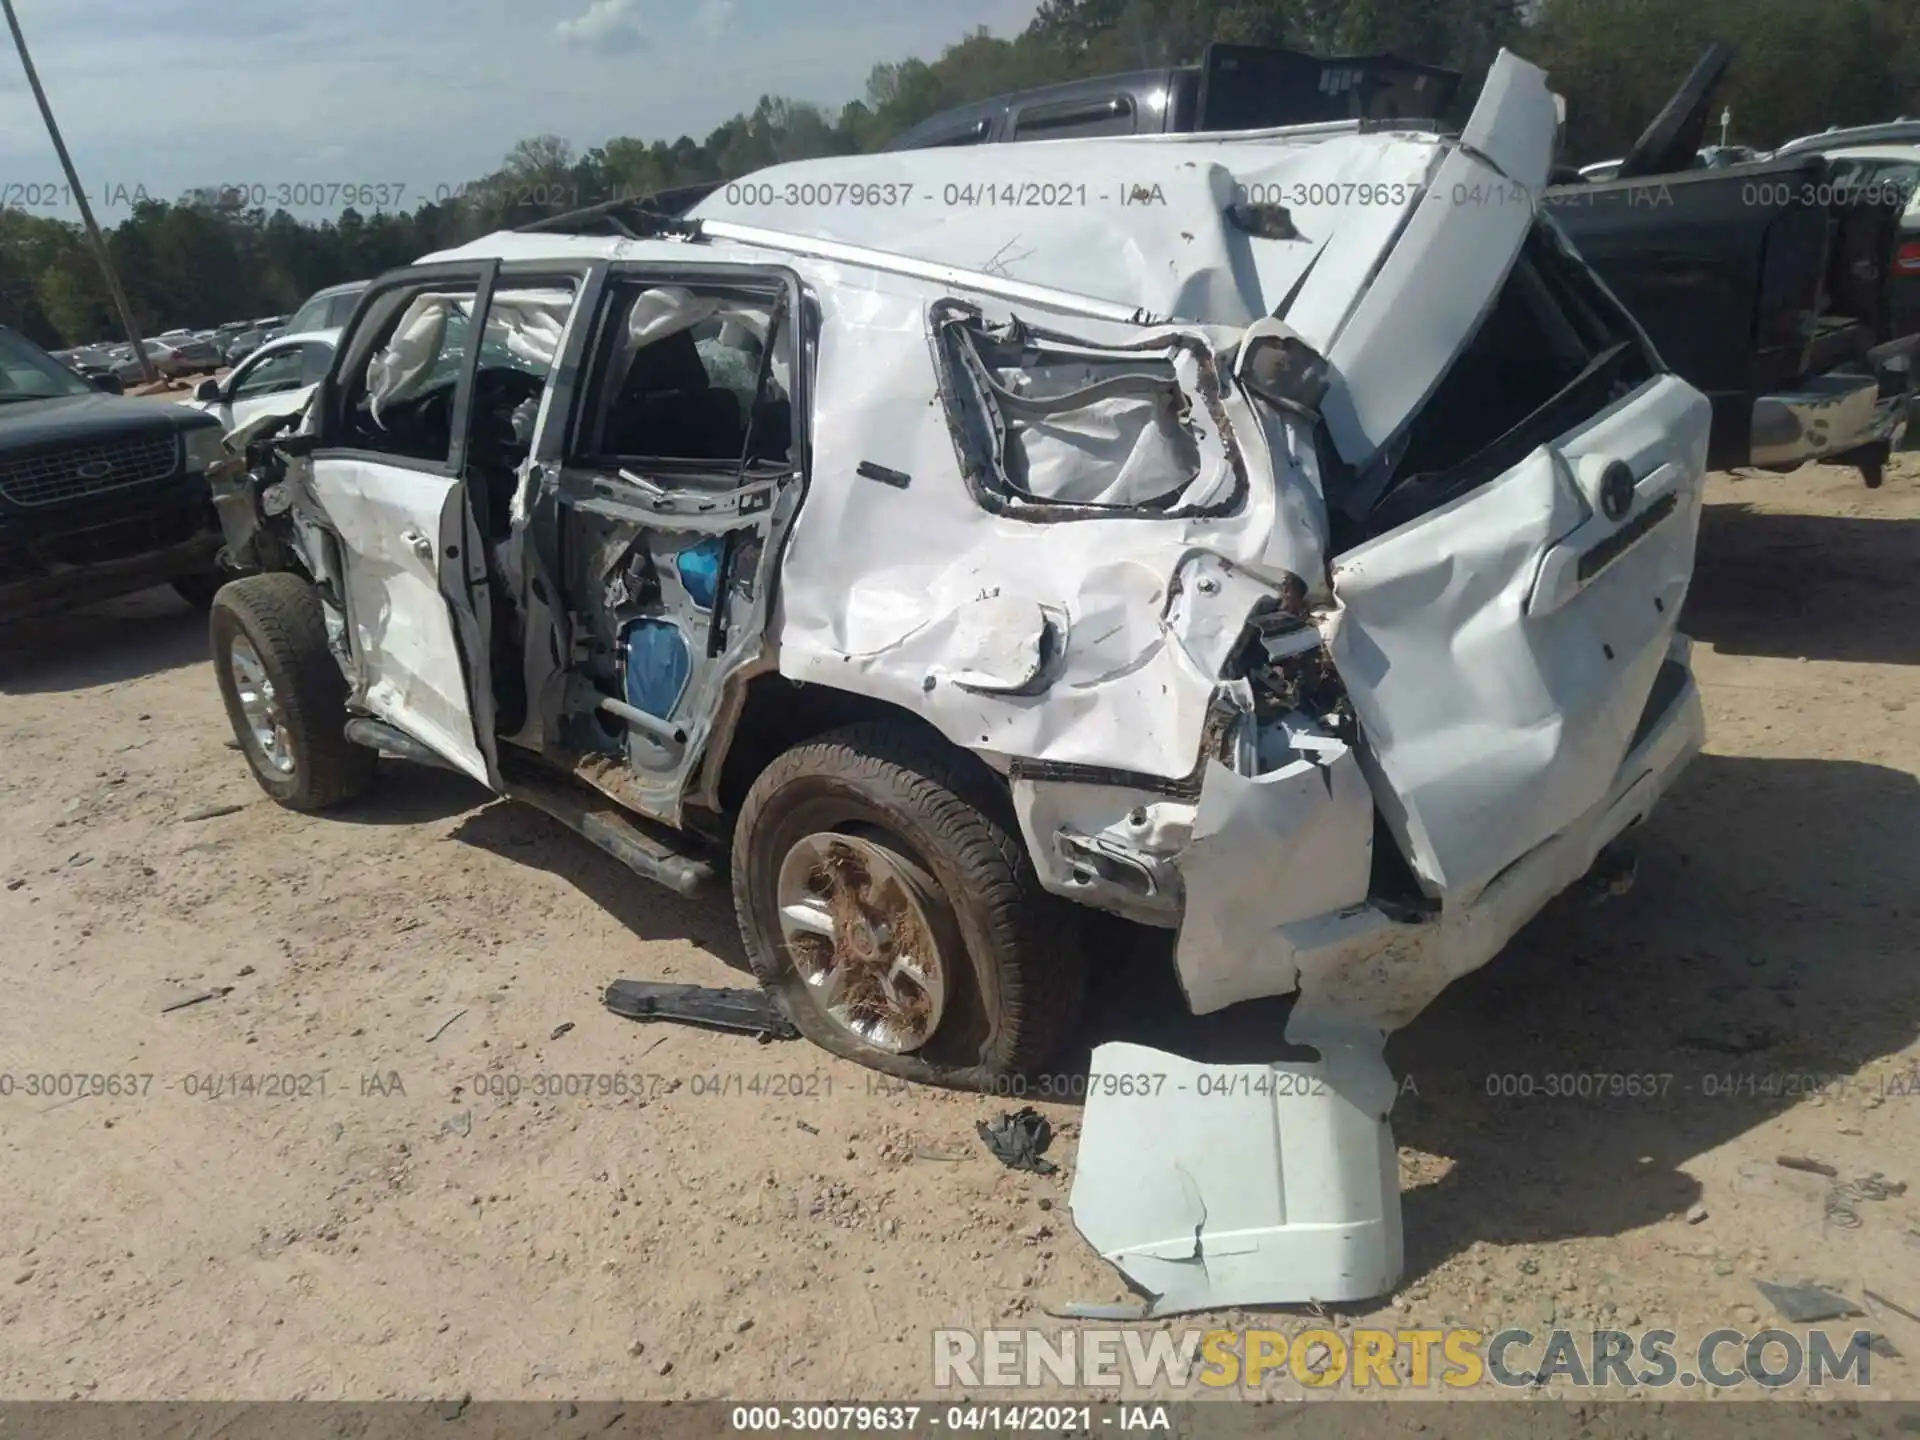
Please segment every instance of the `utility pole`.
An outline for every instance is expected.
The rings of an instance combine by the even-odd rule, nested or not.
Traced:
[[[147,352],[111,259],[104,237],[98,226],[29,53],[12,0],[0,0],[30,87],[35,97],[101,269],[127,338],[146,381],[153,382],[159,378],[150,356]]]

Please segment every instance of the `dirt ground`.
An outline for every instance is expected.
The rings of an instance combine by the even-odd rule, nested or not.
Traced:
[[[301,818],[264,800],[229,742],[199,618],[160,591],[0,636],[0,1075],[13,1077],[0,1105],[0,1394],[13,1398],[912,1397],[928,1393],[933,1327],[1048,1324],[1043,1306],[1125,1294],[1067,1216],[1077,1108],[1051,1102],[1058,1176],[1003,1169],[973,1131],[1010,1101],[887,1085],[810,1047],[631,1023],[600,1008],[600,989],[619,976],[740,984],[741,951],[724,893],[688,902],[648,886],[557,825],[444,774],[393,766],[374,800],[333,818]],[[1854,1300],[1902,1357],[1875,1359],[1874,1392],[1920,1398],[1920,1325],[1862,1297],[1863,1288],[1920,1314],[1920,462],[1908,456],[1876,493],[1847,470],[1714,480],[1689,618],[1709,716],[1709,748],[1643,834],[1638,887],[1601,907],[1568,897],[1393,1040],[1409,1266],[1398,1295],[1338,1325],[1666,1325],[1686,1336],[1773,1320],[1755,1280],[1821,1280]],[[1097,967],[1086,1042],[1130,1037],[1225,1061],[1270,1058],[1284,1009],[1256,1004],[1203,1024],[1184,1016],[1162,958],[1135,946]],[[1580,1072],[1671,1076],[1655,1098],[1548,1098],[1549,1076]],[[30,1076],[136,1076],[131,1095],[32,1095]],[[532,1096],[538,1076],[623,1077],[628,1094]],[[1780,1155],[1811,1157],[1835,1177],[1780,1167]],[[1262,1322],[1229,1312],[1193,1324]]]

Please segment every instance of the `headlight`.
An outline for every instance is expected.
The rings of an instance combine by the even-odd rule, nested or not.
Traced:
[[[186,468],[190,473],[203,473],[219,460],[226,458],[229,452],[224,447],[222,430],[217,426],[202,426],[187,431],[184,437]]]

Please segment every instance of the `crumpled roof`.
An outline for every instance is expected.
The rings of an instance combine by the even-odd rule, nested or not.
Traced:
[[[1146,309],[1169,318],[1240,326],[1276,310],[1322,253],[1362,250],[1368,258],[1383,250],[1451,143],[1429,133],[1296,133],[1084,139],[895,152],[794,162],[764,169],[720,189],[690,212],[690,218],[729,222],[867,247]],[[1228,217],[1234,203],[1283,207],[1266,215],[1275,238],[1249,233]]]

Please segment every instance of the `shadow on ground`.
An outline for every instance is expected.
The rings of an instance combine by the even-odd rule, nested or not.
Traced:
[[[1449,1162],[1445,1174],[1404,1194],[1409,1279],[1478,1242],[1514,1244],[1619,1235],[1684,1211],[1700,1194],[1684,1167],[1798,1102],[1801,1094],[1742,1085],[1739,1076],[1848,1074],[1920,1037],[1920,960],[1910,943],[1920,914],[1920,779],[1865,762],[1704,756],[1697,760],[1637,839],[1640,881],[1629,895],[1597,907],[1571,895],[1556,902],[1487,967],[1458,981],[1389,1044],[1388,1059],[1404,1088],[1391,1117],[1398,1142]],[[1224,1065],[1283,1059],[1287,999],[1248,1003],[1207,1018],[1188,1014],[1171,965],[1171,935],[1094,920],[1095,958],[1081,1038],[1049,1068],[1065,1079],[1084,1074],[1091,1046],[1121,1039]],[[501,802],[472,811],[453,838],[563,877],[642,940],[688,940],[731,968],[746,969],[728,891],[716,882],[690,900],[642,880],[559,823],[524,805]],[[459,777],[443,775],[393,805],[462,807],[483,794]],[[1599,1093],[1560,1099],[1546,1093],[1557,1077],[1581,1077]],[[1617,1093],[1613,1076],[1638,1076],[1643,1094]]]
[[[1920,520],[1786,513],[1737,504],[1715,504],[1703,511],[1696,568],[1681,628],[1723,653],[1863,663],[1920,664],[1920,628],[1910,607],[1888,602],[1890,596],[1908,593],[1920,568]]]
[[[405,761],[381,759],[375,788],[353,803],[328,812],[328,820],[350,825],[399,826],[431,823],[488,805],[495,797],[491,791],[463,773]]]
[[[118,683],[205,661],[210,655],[206,615],[191,608],[164,587],[108,601],[80,610],[0,626],[0,694],[19,695],[77,690]]]
[[[1509,1244],[1617,1235],[1683,1211],[1700,1195],[1682,1167],[1796,1104],[1801,1094],[1734,1093],[1739,1075],[1840,1075],[1911,1045],[1920,1033],[1920,959],[1911,943],[1920,914],[1920,780],[1900,770],[1853,762],[1707,757],[1698,759],[1639,839],[1640,880],[1632,894],[1596,908],[1569,896],[1555,903],[1486,968],[1457,982],[1389,1045],[1388,1059],[1404,1087],[1391,1119],[1398,1142],[1451,1161],[1448,1173],[1403,1195],[1410,1280],[1478,1241]],[[1279,1059],[1287,1001],[1258,1002],[1202,1019],[1185,1013],[1164,945],[1135,944],[1095,974],[1085,1041],[1129,1040],[1224,1064]],[[1653,1076],[1651,1097],[1549,1098],[1551,1076]],[[1084,1065],[1085,1046],[1059,1067]]]
[[[684,897],[637,875],[584,838],[532,806],[502,800],[468,815],[452,832],[452,838],[565,879],[642,941],[688,940],[729,967],[746,973],[748,968],[727,886],[720,881],[708,882],[695,897]]]

